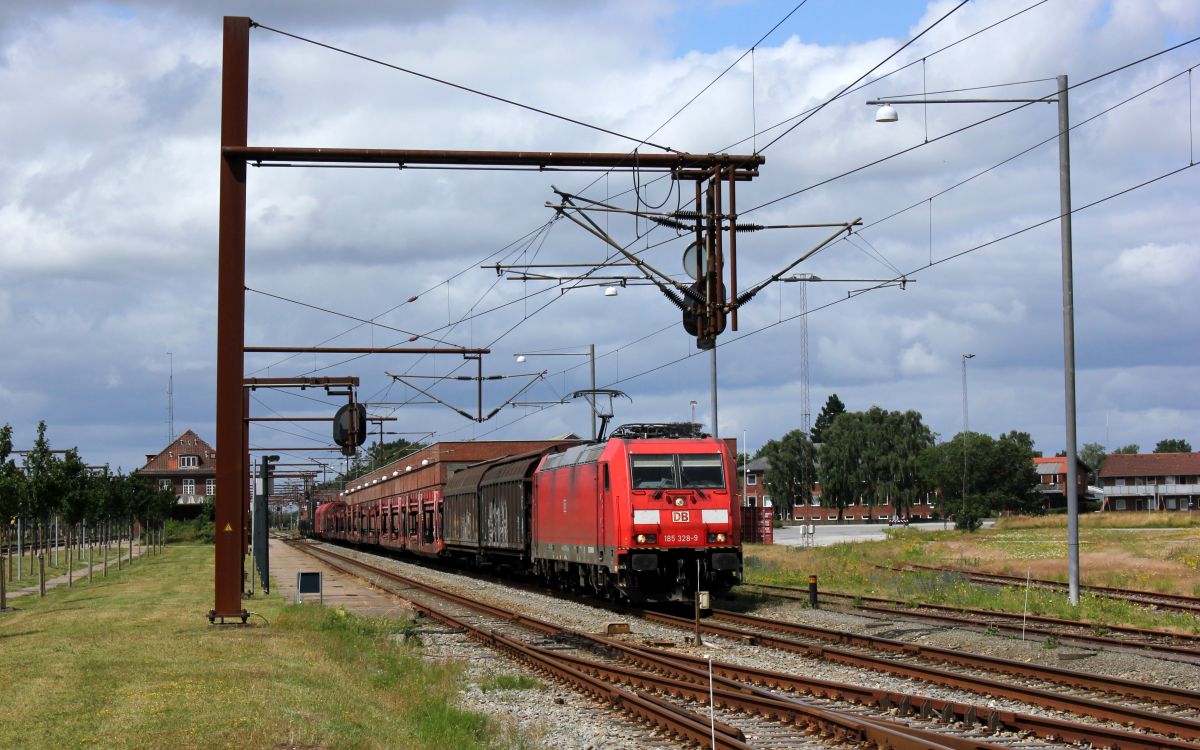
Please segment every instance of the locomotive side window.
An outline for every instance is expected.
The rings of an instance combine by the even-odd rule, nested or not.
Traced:
[[[725,486],[721,454],[685,454],[680,456],[681,488],[721,488]]]
[[[631,455],[632,481],[633,489],[666,489],[677,488],[678,484],[675,469],[675,457],[671,455]]]

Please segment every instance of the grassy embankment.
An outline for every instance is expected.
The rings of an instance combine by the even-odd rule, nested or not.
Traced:
[[[809,574],[817,574],[822,590],[897,598],[908,601],[1021,612],[1025,604],[1025,587],[1000,588],[975,584],[954,573],[917,572],[897,573],[876,568],[910,563],[977,570],[1066,581],[1065,516],[1005,520],[998,527],[969,534],[956,531],[891,530],[886,541],[836,545],[809,549],[755,545],[746,546],[746,581],[805,586]],[[1081,517],[1081,583],[1200,596],[1200,512],[1133,517],[1129,514],[1091,514]],[[1175,629],[1183,632],[1200,633],[1200,617],[1161,612],[1083,593],[1080,608],[1071,607],[1064,592],[1034,587],[1029,591],[1029,612],[1035,614],[1085,620],[1102,624]]]
[[[213,571],[212,547],[181,546],[139,561],[90,585],[55,589],[44,599],[27,596],[13,602],[20,609],[0,614],[0,668],[6,683],[0,690],[0,748],[306,748],[449,748],[520,747],[523,741],[514,729],[453,707],[461,672],[456,666],[427,664],[408,638],[414,631],[412,622],[357,617],[338,610],[285,604],[278,596],[247,601],[247,607],[262,614],[272,624],[247,628],[211,626],[203,615],[211,606]]]

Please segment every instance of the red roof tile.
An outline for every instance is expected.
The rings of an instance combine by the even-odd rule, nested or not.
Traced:
[[[1186,453],[1115,454],[1108,454],[1098,475],[1102,477],[1159,476],[1200,475],[1200,452]]]
[[[144,467],[138,470],[137,474],[153,474],[172,473],[210,475],[215,473],[216,453],[212,446],[189,429],[184,432],[168,446],[148,460]],[[197,456],[197,467],[180,467],[179,462],[180,456]]]

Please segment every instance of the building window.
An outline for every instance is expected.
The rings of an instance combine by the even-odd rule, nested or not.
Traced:
[[[179,459],[179,464],[180,468],[195,468],[199,466],[199,457],[195,455],[181,455]]]
[[[758,484],[757,479],[758,478],[756,474],[747,474],[747,486],[754,486]]]
[[[215,495],[215,479],[211,478],[206,480],[205,487],[205,494],[209,496]]]
[[[1126,500],[1123,498],[1116,498],[1116,510],[1121,511],[1126,510]]]
[[[159,483],[160,489],[170,491],[173,489],[171,479],[160,479]]]
[[[183,479],[183,494],[186,495],[191,496],[195,494],[195,479]]]

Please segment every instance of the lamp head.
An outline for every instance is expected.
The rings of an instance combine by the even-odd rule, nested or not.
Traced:
[[[604,296],[607,297],[614,297],[618,296],[618,291],[617,287],[613,286],[605,287]]]
[[[889,104],[884,104],[877,109],[875,117],[875,121],[878,122],[890,123],[898,121],[898,116],[894,107]]]
[[[516,362],[519,363],[523,363],[527,360],[526,359],[525,355],[517,355],[516,358]]]

